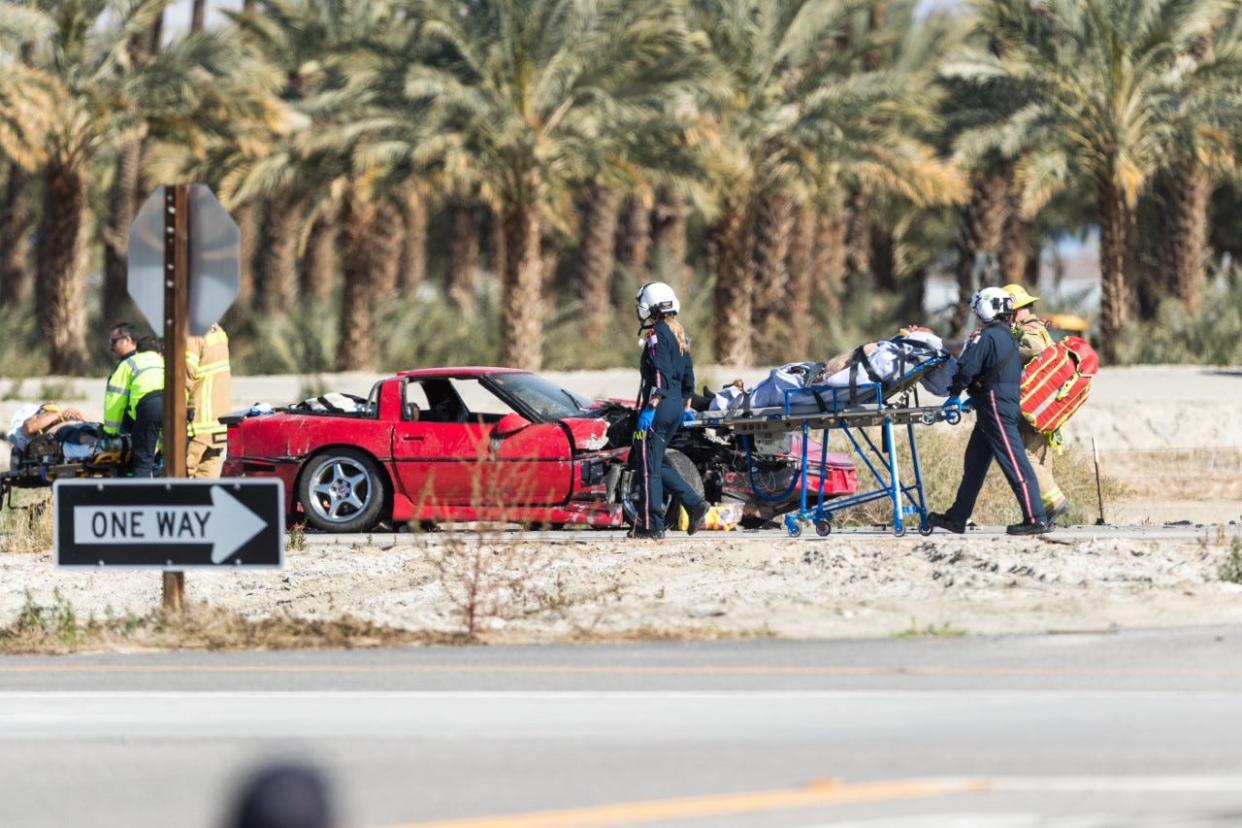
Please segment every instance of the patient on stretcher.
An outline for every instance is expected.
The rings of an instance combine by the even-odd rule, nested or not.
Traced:
[[[697,410],[740,412],[785,406],[788,391],[791,410],[819,410],[824,404],[825,394],[797,393],[797,389],[848,389],[848,393],[828,394],[831,403],[840,406],[861,404],[874,399],[874,387],[879,384],[883,397],[904,389],[903,380],[916,381],[932,394],[944,396],[953,377],[957,360],[945,351],[942,340],[926,327],[910,326],[901,329],[896,337],[867,343],[832,358],[825,363],[790,363],[773,369],[768,377],[748,392],[738,380],[724,388],[703,405],[694,405]]]
[[[46,457],[54,462],[92,459],[96,454],[103,436],[101,423],[86,422],[81,412],[63,407],[53,402],[24,405],[16,412],[4,437],[11,445],[10,468],[15,470],[29,462],[43,462]]]

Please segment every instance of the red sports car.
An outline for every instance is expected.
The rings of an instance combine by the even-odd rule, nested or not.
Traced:
[[[605,527],[624,526],[630,486],[628,463],[633,407],[589,401],[529,372],[498,368],[445,368],[402,372],[375,384],[367,398],[354,398],[346,405],[299,405],[267,414],[230,417],[225,476],[276,476],[284,480],[289,515],[300,513],[313,527],[334,532],[366,532],[381,523],[492,521],[554,526],[572,524]],[[729,439],[705,435],[668,456],[689,483],[715,500],[738,498],[754,479],[776,494],[793,479],[795,458],[751,454],[749,469],[743,452],[729,448]],[[855,490],[857,477],[847,457],[835,460],[825,488],[830,496]],[[746,513],[760,520],[795,507],[797,492],[774,504],[752,497]]]

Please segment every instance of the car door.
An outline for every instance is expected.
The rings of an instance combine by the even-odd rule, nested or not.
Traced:
[[[453,413],[454,391],[446,380],[433,379],[424,381],[408,380],[403,391],[402,419],[393,428],[392,448],[395,476],[404,494],[417,506],[449,506],[468,505],[480,501],[479,460],[487,454],[486,444],[488,437],[482,426],[457,421],[465,417]]]

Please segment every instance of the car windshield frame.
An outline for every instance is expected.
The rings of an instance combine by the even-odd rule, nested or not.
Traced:
[[[586,411],[594,402],[570,391],[533,372],[512,372],[490,375],[484,378],[486,384],[511,404],[515,409],[534,422],[549,422],[562,419],[587,418],[593,416]]]

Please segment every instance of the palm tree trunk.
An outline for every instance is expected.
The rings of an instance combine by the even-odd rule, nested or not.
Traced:
[[[506,251],[506,266],[503,283],[502,357],[506,366],[535,370],[542,366],[542,330],[544,303],[541,246],[541,224],[537,205],[517,203],[505,206],[503,215]]]
[[[626,269],[632,281],[639,283],[647,281],[650,264],[651,240],[651,219],[652,197],[650,190],[646,189],[631,196],[617,245],[617,258]]]
[[[0,294],[8,304],[15,304],[24,300],[29,282],[26,277],[26,268],[28,264],[31,220],[27,191],[30,181],[29,173],[13,162],[9,167],[6,185],[6,194],[3,209],[0,213],[0,240],[4,240],[0,247]]]
[[[426,273],[427,215],[426,204],[423,195],[414,188],[410,188],[404,195],[401,202],[401,209],[403,224],[402,248],[397,283],[398,292],[403,295],[413,294],[422,286]]]
[[[687,230],[689,210],[684,195],[675,189],[664,189],[660,192],[651,216],[653,259],[657,272],[665,274],[674,281],[674,286],[685,292],[691,285],[694,274],[691,268],[687,266],[688,250]]]
[[[854,199],[849,212],[849,219],[846,238],[846,294],[855,294],[863,290],[869,290],[872,284],[871,265],[871,217],[873,202],[867,193],[858,193]]]
[[[709,262],[716,276],[715,299],[715,358],[721,365],[748,367],[752,361],[753,260],[748,229],[749,222],[743,201],[727,197],[721,208],[721,215],[709,236]]]
[[[825,306],[830,315],[837,315],[843,306],[846,269],[846,241],[848,221],[842,209],[820,211],[816,220],[812,291]]]
[[[372,201],[361,199],[357,193],[349,193],[344,200],[340,225],[343,279],[338,334],[337,369],[344,371],[374,371],[378,366],[378,346],[376,338],[375,279],[382,266],[380,246],[374,242],[380,220],[378,206]]]
[[[875,286],[879,290],[894,294],[898,288],[898,281],[895,240],[891,232],[888,228],[876,223],[870,227],[870,254],[869,258]]]
[[[469,199],[457,198],[452,200],[449,206],[451,226],[449,244],[449,284],[448,293],[451,300],[464,314],[473,316],[477,311],[479,236],[474,205]],[[503,267],[498,272],[504,273]]]
[[[292,308],[296,300],[298,265],[298,245],[302,216],[301,208],[288,196],[278,196],[269,200],[262,224],[262,252],[257,264],[256,283],[259,294],[259,304],[265,314],[283,315]]]
[[[958,285],[958,300],[954,329],[962,329],[969,315],[969,303],[975,291],[984,285],[976,283],[976,267],[981,262],[980,255],[986,255],[994,262],[999,255],[1004,236],[1006,221],[1010,208],[1008,178],[1002,174],[976,171],[972,176],[972,188],[970,200],[963,206],[956,240],[957,254],[956,272]]]
[[[404,249],[405,224],[401,208],[391,198],[384,198],[377,206],[378,213],[375,231],[375,243],[380,247],[378,258],[380,266],[375,278],[375,288],[377,297],[383,300],[389,300],[395,297]]]
[[[190,30],[191,33],[199,33],[203,31],[205,27],[206,4],[206,0],[193,0],[191,17]]]
[[[812,321],[811,314],[812,271],[816,237],[817,218],[815,210],[806,205],[800,204],[795,207],[794,228],[789,252],[787,268],[789,274],[787,303],[788,349],[795,359],[807,356]]]
[[[999,261],[1002,282],[1006,284],[1014,283],[1025,284],[1031,267],[1035,252],[1037,223],[1035,219],[1021,217],[1016,204],[1011,201],[1010,207],[999,255]]]
[[[1108,183],[1099,186],[1101,295],[1100,325],[1101,355],[1105,361],[1112,362],[1116,359],[1118,338],[1129,316],[1130,297],[1127,276],[1127,250],[1134,217],[1123,193]]]
[[[234,306],[242,315],[251,313],[255,290],[255,263],[258,253],[258,216],[254,202],[248,202],[232,208],[232,216],[240,230],[240,267],[238,296]]]
[[[337,264],[336,246],[338,239],[338,226],[334,212],[321,211],[312,225],[307,239],[306,250],[300,265],[301,296],[316,301],[325,302],[330,299],[336,274]]]
[[[611,315],[611,284],[616,261],[615,242],[623,198],[622,192],[614,188],[595,185],[588,189],[589,202],[585,219],[585,230],[580,253],[579,282],[582,310],[582,333],[587,340],[598,343]]]
[[[754,260],[755,285],[752,312],[757,356],[764,361],[778,359],[787,339],[788,331],[785,312],[785,304],[789,291],[789,280],[786,265],[795,222],[794,201],[787,192],[779,191],[761,196],[758,206],[755,235]]]
[[[1205,265],[1207,256],[1208,210],[1213,188],[1211,174],[1201,165],[1192,161],[1178,163],[1174,177],[1171,217],[1172,233],[1169,240],[1174,266],[1174,288],[1179,299],[1192,314],[1201,306],[1205,281]]]
[[[503,280],[503,275],[506,270],[507,255],[503,217],[496,207],[489,205],[485,215],[487,247],[487,260],[493,276],[498,282]]]
[[[104,263],[102,309],[104,319],[110,322],[129,316],[128,310],[129,304],[127,285],[128,265],[128,232],[137,208],[138,188],[142,150],[142,138],[125,142],[118,150],[115,175],[109,198],[109,212],[101,233],[104,246]]]
[[[87,363],[86,340],[86,273],[88,264],[89,214],[89,170],[53,161],[45,166],[45,197],[37,240],[36,261],[38,309],[41,333],[49,349],[51,373],[76,374],[84,370]]]

